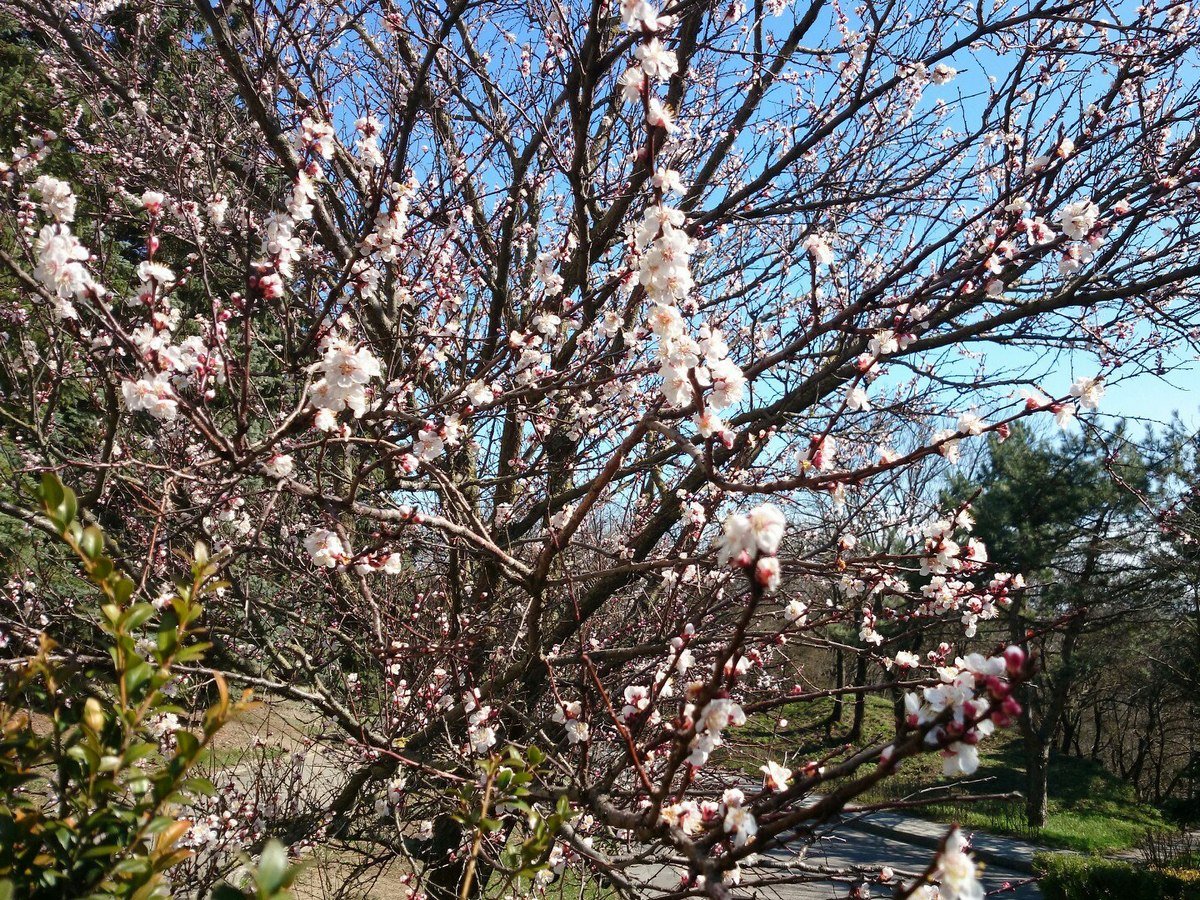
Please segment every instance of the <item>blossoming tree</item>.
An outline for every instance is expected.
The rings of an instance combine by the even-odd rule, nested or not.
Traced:
[[[993,570],[966,507],[876,501],[914,471],[955,462],[961,444],[1026,418],[1068,421],[1099,406],[1107,382],[1164,367],[1200,328],[1196,14],[1177,2],[1114,10],[1100,2],[944,3],[639,2],[161,2],[2,0],[32,48],[48,102],[16,124],[23,137],[4,156],[2,406],[14,491],[48,468],[79,487],[148,598],[162,590],[173,549],[204,539],[222,559],[228,586],[208,604],[209,658],[229,680],[303,704],[342,737],[320,746],[339,774],[285,804],[243,799],[245,820],[296,845],[332,840],[381,864],[398,858],[414,889],[432,898],[476,896],[486,885],[543,886],[565,867],[627,893],[654,893],[645,866],[670,862],[686,891],[717,897],[774,880],[886,880],[908,897],[941,880],[943,896],[980,896],[962,837],[954,831],[924,873],[824,872],[806,863],[784,876],[754,866],[763,852],[819,841],[845,806],[917,753],[942,753],[948,775],[974,772],[978,743],[1017,713],[1010,689],[1030,671],[1023,650],[974,637],[1022,585],[1021,574]],[[857,689],[908,694],[895,736],[814,762],[768,759],[752,783],[721,764],[726,739],[748,719],[828,696],[798,661],[848,624],[875,680]],[[43,628],[88,642],[77,610],[30,582],[7,627],[18,649]],[[901,635],[946,637],[931,654],[898,650]]]

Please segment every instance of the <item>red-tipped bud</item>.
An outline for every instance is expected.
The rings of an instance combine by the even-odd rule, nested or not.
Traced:
[[[1006,664],[1007,671],[1013,675],[1020,673],[1024,666],[1026,658],[1026,654],[1022,648],[1014,645],[1006,648],[1003,654]]]
[[[990,696],[1000,701],[1011,694],[1011,686],[1005,681],[995,676],[989,676],[987,679],[987,689]]]

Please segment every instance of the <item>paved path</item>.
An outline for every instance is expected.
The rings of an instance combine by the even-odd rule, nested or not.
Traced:
[[[844,824],[857,830],[892,838],[927,848],[936,848],[946,833],[949,826],[892,811],[875,811],[867,813],[857,813],[852,808],[844,814]],[[983,863],[1031,875],[1033,854],[1041,848],[1020,839],[986,834],[982,832],[968,832],[976,859]]]
[[[743,873],[742,884],[732,891],[737,898],[757,897],[784,900],[845,900],[852,897],[890,898],[896,883],[884,884],[875,877],[868,879],[868,873],[877,874],[885,865],[898,872],[922,872],[931,861],[931,852],[923,847],[847,829],[813,847],[802,858],[786,850],[773,852],[763,863]],[[980,879],[989,895],[1017,900],[1034,900],[1042,895],[1025,874],[987,864]],[[678,886],[681,871],[663,867],[642,866],[629,871],[633,879],[667,891]],[[813,872],[814,867],[826,867],[835,871],[833,876],[820,876]],[[860,893],[865,884],[868,893]],[[858,886],[860,894],[853,893]]]
[[[798,845],[768,853],[757,865],[744,871],[741,885],[734,890],[735,897],[769,900],[844,900],[851,897],[891,898],[896,882],[889,884],[878,881],[878,873],[885,865],[898,873],[916,873],[926,869],[948,826],[893,812],[856,813],[852,810],[846,813],[842,822],[808,848]],[[984,866],[981,880],[990,896],[1027,900],[1042,897],[1030,878],[1032,856],[1037,848],[1023,841],[976,833],[971,836],[976,857]],[[642,866],[630,871],[631,877],[666,891],[677,886],[682,870],[664,866]],[[822,877],[813,871],[817,867],[833,869],[834,875]]]

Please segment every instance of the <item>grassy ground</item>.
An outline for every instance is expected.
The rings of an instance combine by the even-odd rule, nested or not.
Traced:
[[[1166,823],[1158,810],[1136,801],[1132,789],[1089,760],[1053,756],[1049,778],[1049,818],[1045,829],[1030,829],[1025,825],[1023,801],[969,800],[971,795],[1025,791],[1025,769],[1020,743],[1009,733],[1000,733],[980,744],[980,770],[969,779],[949,780],[941,775],[941,760],[935,753],[906,763],[898,773],[859,799],[860,804],[900,799],[935,800],[910,812],[940,821],[956,821],[968,828],[1020,837],[1051,847],[1088,852],[1110,853],[1134,848],[1148,828],[1166,828]],[[834,726],[828,738],[822,723],[833,706],[828,702],[783,709],[778,716],[752,718],[729,745],[726,762],[758,777],[758,767],[768,758],[792,764],[820,757],[845,744],[853,709],[847,703],[841,724]],[[891,704],[884,697],[869,697],[860,745],[888,739],[893,733]],[[783,729],[774,724],[780,717],[789,721]]]

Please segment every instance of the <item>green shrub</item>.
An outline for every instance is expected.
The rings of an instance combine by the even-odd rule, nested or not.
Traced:
[[[75,653],[41,634],[30,655],[9,659],[0,668],[0,900],[76,897],[145,900],[170,897],[169,870],[192,854],[180,845],[191,824],[176,813],[189,798],[214,788],[191,771],[219,730],[245,704],[231,701],[224,681],[214,673],[219,701],[205,712],[198,730],[174,726],[182,709],[171,699],[179,687],[180,665],[199,662],[209,645],[197,639],[202,598],[217,587],[220,565],[197,543],[190,579],[179,583],[173,596],[159,608],[138,600],[136,586],[105,553],[105,537],[99,528],[80,523],[75,494],[48,474],[39,491],[45,530],[57,534],[72,550],[87,578],[100,594],[95,620],[108,655],[97,657]],[[296,875],[281,844],[266,846],[246,890],[224,885],[217,897],[284,898]],[[171,725],[171,741],[159,741],[164,722]]]
[[[1157,871],[1140,863],[1067,854],[1039,853],[1033,862],[1040,878],[1039,886],[1047,900],[1200,900],[1200,870],[1172,868]]]

